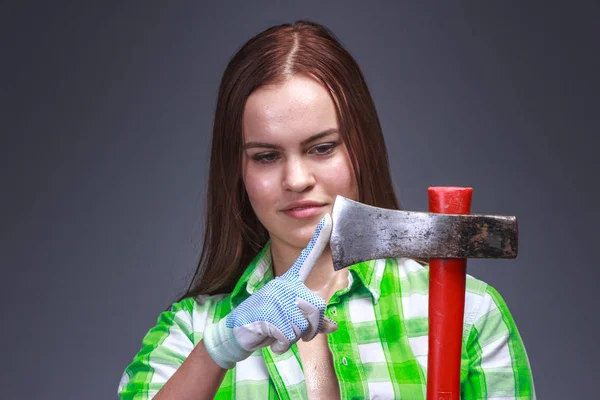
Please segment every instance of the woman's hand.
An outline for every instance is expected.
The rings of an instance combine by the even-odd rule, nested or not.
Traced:
[[[235,363],[249,357],[255,350],[270,345],[274,353],[281,354],[287,351],[291,345],[301,338],[305,341],[311,340],[319,333],[329,333],[337,330],[337,323],[324,316],[325,300],[305,287],[304,282],[329,241],[332,223],[330,215],[326,214],[319,223],[310,242],[290,269],[283,275],[274,279],[248,298],[218,323],[206,328],[203,341],[207,351],[213,360],[223,368],[229,369],[234,367]]]

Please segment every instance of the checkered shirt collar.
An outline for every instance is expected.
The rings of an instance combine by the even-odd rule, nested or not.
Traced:
[[[232,292],[230,298],[232,309],[238,305],[249,296],[262,287],[274,277],[272,265],[272,258],[269,241],[248,266]],[[349,267],[349,285],[352,289],[358,285],[364,286],[372,294],[375,304],[379,301],[381,280],[385,263],[374,260],[355,264]]]

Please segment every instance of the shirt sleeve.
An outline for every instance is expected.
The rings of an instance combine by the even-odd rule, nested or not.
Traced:
[[[535,400],[535,394],[532,374],[525,348],[514,320],[504,300],[494,288],[487,286],[480,303],[475,320],[468,338],[467,351],[469,360],[468,377],[463,387],[463,398],[474,399]]]
[[[169,310],[161,313],[157,320],[157,324],[146,334],[142,341],[142,346],[140,350],[135,356],[131,364],[125,369],[118,387],[119,398],[123,400],[144,400],[153,398],[189,355],[194,347],[194,335],[192,326],[192,316],[195,299],[185,299],[178,303],[173,304]]]

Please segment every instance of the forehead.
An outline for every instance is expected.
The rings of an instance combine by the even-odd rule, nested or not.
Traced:
[[[301,140],[314,134],[329,129],[338,128],[335,106],[329,92],[324,86],[314,79],[305,75],[295,75],[284,82],[261,87],[250,95],[245,106],[243,119],[244,135],[245,141],[252,140],[275,140],[296,139]]]

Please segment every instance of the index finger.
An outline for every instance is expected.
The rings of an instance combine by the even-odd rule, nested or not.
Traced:
[[[321,219],[314,232],[311,240],[306,248],[302,252],[300,256],[296,261],[294,265],[295,268],[299,268],[298,273],[300,279],[303,283],[312,270],[317,260],[321,255],[330,238],[332,229],[332,220],[330,214],[325,214],[325,216]]]

